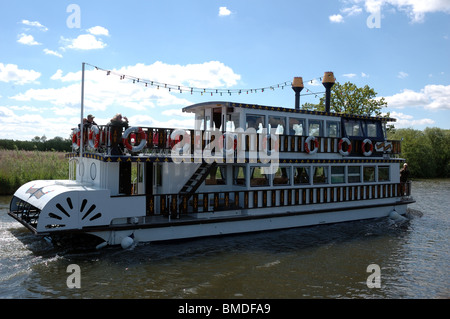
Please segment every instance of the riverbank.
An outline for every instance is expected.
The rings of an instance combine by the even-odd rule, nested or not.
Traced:
[[[4,150],[0,150],[0,195],[10,195],[14,193],[18,187],[29,181],[43,179],[68,179],[69,165],[64,152],[44,152],[36,151]]]

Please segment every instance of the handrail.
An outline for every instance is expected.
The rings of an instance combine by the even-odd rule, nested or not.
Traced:
[[[185,194],[176,193],[168,194],[155,194],[146,196],[146,201],[147,215],[160,215],[171,216],[177,218],[184,214],[197,213],[208,213],[226,210],[241,209],[257,209],[288,206],[300,206],[314,204],[320,204],[355,201],[362,201],[378,199],[399,197],[403,199],[403,187],[402,183],[385,183],[381,184],[326,186],[295,188],[259,189],[223,191],[217,192],[206,192],[194,193],[190,198]]]
[[[190,155],[194,155],[195,150],[203,150],[211,145],[217,135],[223,133],[218,131],[198,130],[188,129],[184,130],[180,130],[172,128],[140,127],[142,134],[131,133],[128,137],[128,144],[133,146],[141,144],[142,136],[145,136],[146,140],[145,146],[139,150],[140,153],[149,154],[169,154],[178,141],[182,141],[178,134],[175,140],[171,139],[172,134],[179,131],[184,132],[183,139],[188,137],[190,148]],[[305,144],[308,136],[298,135],[276,134],[258,133],[253,135],[247,132],[227,132],[224,134],[231,134],[235,137],[234,148],[238,148],[246,152],[251,151],[257,152],[260,151],[296,152],[308,153]],[[99,132],[97,137],[93,136],[93,133],[86,128],[83,144],[85,147],[85,151],[111,155],[115,148],[119,147],[122,154],[133,152],[124,147],[122,139],[124,132],[123,127],[116,127],[105,125],[97,125]],[[341,137],[330,137],[316,136],[317,153],[339,153]],[[401,153],[401,141],[395,140],[389,140],[382,142],[373,141],[373,154],[377,154],[388,153],[393,155]],[[352,155],[362,153],[361,140],[352,140]],[[219,145],[224,151],[233,149],[226,144],[229,138],[224,138],[223,142],[219,141]],[[98,138],[98,148],[92,149],[89,144],[89,139],[93,140]],[[73,149],[73,153],[79,150]]]

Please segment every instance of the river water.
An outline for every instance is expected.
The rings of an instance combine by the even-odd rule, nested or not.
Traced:
[[[7,215],[10,197],[0,197],[0,298],[181,298],[194,299],[315,298],[439,298],[450,298],[450,262],[449,235],[450,179],[418,181],[413,181],[413,195],[417,202],[410,206],[406,222],[395,222],[387,218],[259,233],[165,243],[139,244],[127,250],[116,247],[108,247],[94,251],[55,247],[43,240],[37,238]],[[69,265],[79,265],[78,281],[74,280]],[[376,283],[372,278],[375,274],[380,279],[379,284],[370,289],[367,283]],[[69,288],[68,284],[78,283],[79,287]],[[369,265],[375,265],[379,270],[368,269]]]

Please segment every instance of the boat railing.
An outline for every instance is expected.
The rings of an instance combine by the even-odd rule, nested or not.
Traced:
[[[402,197],[403,188],[401,183],[384,183],[382,184],[354,185],[332,186],[318,186],[301,188],[251,189],[214,192],[204,192],[194,193],[192,196],[178,193],[170,194],[160,194],[146,195],[146,204],[147,216],[158,215],[177,217],[188,214],[203,213],[209,213],[227,210],[240,209],[258,209],[274,207],[292,206],[333,203],[355,201],[362,201],[398,197]]]
[[[371,140],[368,148],[363,145],[368,141],[350,140],[351,145],[344,143],[342,137],[332,137],[272,134],[262,133],[251,134],[247,132],[224,132],[187,129],[183,130],[171,128],[137,127],[130,131],[120,127],[97,125],[95,129],[85,129],[83,136],[83,152],[103,153],[109,155],[137,154],[156,155],[170,155],[173,148],[179,146],[178,151],[183,151],[185,155],[194,155],[195,151],[210,149],[214,150],[219,148],[226,152],[232,152],[235,156],[238,151],[249,152],[257,152],[262,151],[269,152],[276,151],[282,153],[317,153],[340,153],[344,155],[364,154],[368,156],[385,154],[394,155],[401,153],[401,142],[396,140],[379,141]],[[80,135],[79,130],[74,129],[72,136],[72,144],[73,152],[79,151],[80,144]]]

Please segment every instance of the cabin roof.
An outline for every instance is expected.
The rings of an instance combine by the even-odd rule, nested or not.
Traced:
[[[183,108],[182,111],[185,112],[193,113],[199,110],[211,107],[220,107],[224,106],[230,108],[241,108],[264,111],[275,111],[294,114],[301,114],[318,115],[340,117],[348,119],[357,119],[374,120],[386,122],[395,122],[397,119],[386,117],[375,117],[371,116],[341,113],[319,111],[315,111],[300,109],[289,108],[273,106],[268,106],[253,104],[238,103],[234,102],[216,101],[212,101],[210,102],[206,102],[194,104]]]

